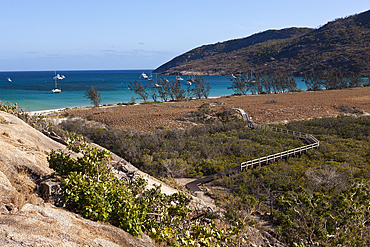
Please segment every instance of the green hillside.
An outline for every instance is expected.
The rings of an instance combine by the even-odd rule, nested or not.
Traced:
[[[301,28],[290,28],[279,30],[268,30],[245,38],[232,40],[215,44],[201,46],[179,56],[157,68],[153,73],[172,74],[178,74],[225,75],[245,73],[251,70],[258,71],[273,72],[278,70],[287,72],[297,76],[311,70],[319,71],[324,70],[339,70],[346,74],[350,72],[355,72],[367,77],[370,71],[370,10],[359,14],[344,18],[339,18],[317,29]]]

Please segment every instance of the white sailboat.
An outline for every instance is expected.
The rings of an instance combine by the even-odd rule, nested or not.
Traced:
[[[8,82],[12,82],[11,78],[7,77],[9,78],[7,78]]]
[[[177,82],[178,81],[182,81],[183,79],[179,74],[179,72],[177,76],[176,77]]]
[[[55,88],[53,89],[52,90],[53,93],[61,93],[61,89],[58,89],[57,84],[57,80],[62,80],[66,77],[64,75],[56,74],[56,73],[55,71],[55,76],[53,78],[55,81]]]
[[[193,77],[189,75],[189,79],[188,77],[187,82],[189,85],[193,85],[192,84],[194,81]]]
[[[148,77],[144,72],[141,74],[141,78],[148,79]]]
[[[152,73],[151,72],[149,78],[148,76],[148,81],[153,81],[152,77]]]

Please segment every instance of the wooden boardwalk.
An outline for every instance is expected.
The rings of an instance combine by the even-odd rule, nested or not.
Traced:
[[[244,120],[250,128],[255,128],[282,133],[289,134],[296,137],[300,138],[306,141],[307,145],[285,151],[256,159],[241,163],[241,165],[215,174],[209,175],[186,184],[186,186],[190,191],[194,192],[198,192],[202,191],[199,187],[199,185],[209,182],[213,180],[217,177],[221,177],[223,175],[228,175],[242,171],[244,169],[248,169],[267,164],[276,160],[298,155],[311,149],[319,147],[319,142],[313,135],[290,130],[273,127],[271,126],[254,123],[250,120],[247,114],[243,109],[235,108],[234,109],[240,112]]]

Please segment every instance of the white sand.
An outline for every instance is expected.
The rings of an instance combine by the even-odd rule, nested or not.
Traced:
[[[45,110],[37,111],[31,111],[27,112],[28,114],[33,115],[47,115],[52,113],[61,111],[65,110],[65,108],[62,108],[58,109]]]

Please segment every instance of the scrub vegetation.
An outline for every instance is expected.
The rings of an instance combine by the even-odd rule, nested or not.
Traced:
[[[331,117],[301,121],[294,121],[278,127],[312,134],[320,140],[320,147],[307,153],[271,164],[247,170],[235,175],[220,177],[207,186],[221,186],[228,189],[231,193],[226,193],[215,190],[207,190],[208,195],[215,199],[216,204],[225,209],[225,216],[232,222],[242,219],[251,219],[252,215],[258,214],[273,225],[270,231],[277,239],[290,245],[303,244],[310,246],[317,244],[330,246],[335,245],[346,245],[367,246],[370,242],[368,219],[370,215],[370,189],[369,185],[370,173],[369,163],[370,151],[370,117],[353,117],[341,115],[337,117]],[[244,161],[302,145],[302,140],[276,133],[248,128],[228,110],[216,113],[204,106],[193,114],[193,119],[198,125],[186,130],[164,130],[154,133],[145,133],[126,131],[79,122],[64,122],[60,127],[69,131],[77,132],[104,146],[128,160],[133,164],[148,173],[158,177],[170,178],[179,177],[198,177],[215,173],[237,165]]]

